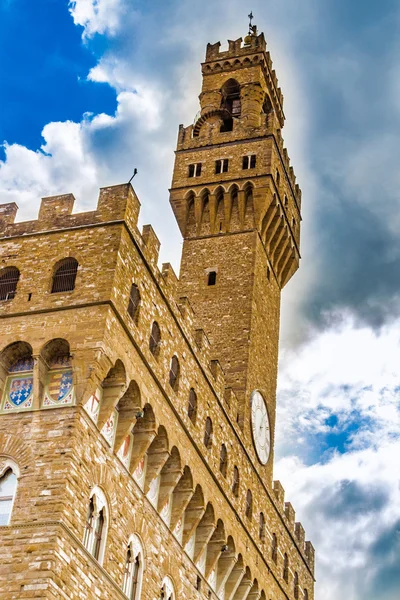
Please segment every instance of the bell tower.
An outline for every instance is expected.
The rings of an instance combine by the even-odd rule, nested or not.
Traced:
[[[299,258],[301,192],[297,183],[280,133],[284,124],[283,99],[264,36],[250,23],[249,35],[227,43],[228,50],[220,50],[220,43],[208,44],[205,61],[202,65],[203,84],[199,98],[201,108],[192,125],[186,127],[180,126],[170,197],[170,201],[184,239],[180,276],[180,296],[187,296],[195,311],[198,326],[204,329],[212,344],[215,357],[219,359],[228,385],[236,395],[238,408],[237,420],[244,434],[252,459],[258,463],[252,442],[250,398],[255,389],[261,393],[267,406],[271,436],[271,450],[264,473],[268,480],[272,472],[281,291],[298,268]]]

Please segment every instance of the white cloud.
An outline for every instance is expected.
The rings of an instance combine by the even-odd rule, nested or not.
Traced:
[[[369,598],[367,591],[368,584],[384,564],[371,558],[375,546],[388,528],[395,526],[400,517],[398,508],[400,501],[398,457],[400,453],[400,392],[398,368],[400,361],[400,321],[378,333],[367,327],[356,328],[351,318],[344,316],[340,324],[314,335],[308,343],[295,350],[286,350],[281,357],[279,381],[277,430],[278,453],[282,455],[276,465],[275,475],[283,482],[288,498],[294,505],[310,539],[316,547],[317,563],[317,595],[325,600]],[[335,451],[335,436],[340,448]],[[333,415],[338,421],[328,421]],[[329,434],[329,443],[324,442]]]
[[[101,34],[115,35],[121,27],[122,20],[127,8],[125,0],[69,0],[69,9],[75,24],[83,27],[83,38],[92,38],[96,33]]]

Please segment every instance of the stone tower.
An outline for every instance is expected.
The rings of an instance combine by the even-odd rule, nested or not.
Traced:
[[[223,369],[227,384],[237,397],[237,420],[250,441],[250,398],[253,390],[259,389],[267,402],[271,432],[271,458],[267,470],[272,475],[272,458],[279,331],[280,291],[299,266],[300,212],[301,194],[280,135],[284,123],[283,98],[264,38],[254,31],[244,40],[229,41],[228,51],[220,51],[220,43],[207,45],[206,60],[202,65],[203,83],[200,99],[201,109],[192,127],[180,128],[170,200],[184,239],[180,278],[180,293],[189,298],[199,322],[204,328]]]
[[[74,214],[72,193],[42,199],[37,220],[15,223],[16,204],[0,204],[0,600],[26,599],[207,600],[314,600],[314,551],[279,482],[272,482],[273,444],[280,291],[298,266],[300,194],[279,133],[283,124],[282,99],[264,40],[252,27],[250,36],[230,43],[228,52],[219,52],[219,44],[207,47],[200,115],[193,127],[181,128],[170,199],[185,240],[180,281],[169,264],[158,267],[159,240],[149,224],[138,230],[139,201],[130,183],[101,189],[96,210]]]

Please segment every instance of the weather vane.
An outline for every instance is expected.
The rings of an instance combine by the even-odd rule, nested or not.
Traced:
[[[252,21],[254,17],[252,12],[252,10],[248,16],[249,20],[249,35],[256,35],[257,33],[257,27],[256,25],[252,25]]]

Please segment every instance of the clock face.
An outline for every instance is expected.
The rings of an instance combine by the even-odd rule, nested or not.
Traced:
[[[251,421],[253,440],[259,461],[264,465],[267,463],[270,452],[270,429],[268,413],[265,401],[260,392],[256,390],[251,394]]]

